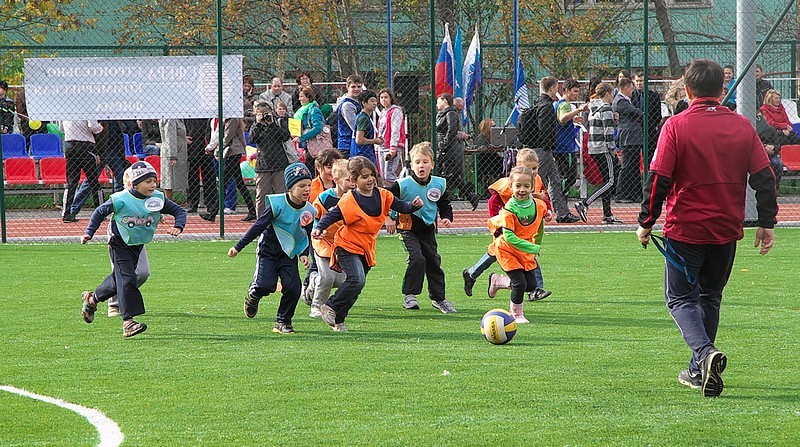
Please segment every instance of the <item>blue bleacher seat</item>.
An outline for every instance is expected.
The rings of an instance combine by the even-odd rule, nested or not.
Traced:
[[[25,158],[29,157],[26,146],[25,137],[21,134],[2,134],[2,145],[3,159],[14,158]]]
[[[791,125],[793,126],[792,127],[793,131],[799,135],[800,135],[800,123],[795,123]]]
[[[46,157],[62,157],[64,156],[61,144],[61,140],[59,136],[52,134],[47,133],[43,134],[33,134],[30,138],[31,154],[36,161]]]
[[[246,130],[244,133],[245,144],[248,145],[250,145],[249,134],[248,130],[247,132]]]
[[[123,133],[123,138],[125,151],[125,155],[128,156],[135,155],[132,151],[130,139],[130,135]]]
[[[143,151],[143,138],[141,132],[138,132],[133,135],[133,153],[141,159],[144,159],[146,156]]]

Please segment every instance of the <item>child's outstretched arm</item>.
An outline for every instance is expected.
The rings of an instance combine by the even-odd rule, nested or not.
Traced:
[[[311,237],[316,239],[320,239],[325,236],[327,228],[331,225],[339,221],[343,220],[343,214],[338,206],[334,206],[318,221],[316,227],[314,227],[310,235]]]
[[[230,248],[228,252],[228,257],[234,257],[250,243],[258,237],[262,233],[263,233],[272,222],[274,217],[269,201],[266,201],[266,205],[265,210],[262,214],[252,225],[241,239],[237,242],[235,246]]]
[[[186,211],[176,203],[169,199],[165,199],[165,201],[162,213],[171,215],[175,217],[175,224],[169,231],[170,234],[176,237],[183,232],[186,222]]]
[[[421,198],[418,195],[414,200],[410,202],[404,201],[396,197],[394,199],[390,207],[390,209],[403,214],[410,214],[420,209],[424,204]]]
[[[106,217],[113,213],[113,204],[111,199],[109,199],[98,207],[97,207],[93,213],[81,239],[81,244],[85,244],[90,240],[91,240],[95,233]]]

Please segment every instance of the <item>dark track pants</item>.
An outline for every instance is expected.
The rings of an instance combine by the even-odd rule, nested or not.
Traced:
[[[113,270],[95,290],[95,299],[101,303],[116,295],[120,311],[123,321],[130,320],[134,317],[145,313],[143,298],[139,289],[136,268],[143,245],[128,246],[120,241],[115,241],[113,236],[112,241],[109,245],[109,252],[113,266]]]
[[[281,297],[276,316],[276,321],[287,324],[291,324],[301,292],[301,281],[296,258],[289,258],[285,253],[281,252],[279,254],[263,253],[260,246],[257,253],[256,266],[253,281],[249,289],[249,294],[254,297],[261,298],[275,292],[277,288],[277,284],[279,277],[282,285]]]
[[[429,297],[435,301],[441,301],[445,299],[445,275],[441,267],[441,258],[439,254],[435,233],[425,234],[420,234],[409,231],[401,231],[402,239],[405,248],[408,253],[407,267],[403,281],[402,290],[403,295],[419,295],[422,291],[424,279],[427,275]]]

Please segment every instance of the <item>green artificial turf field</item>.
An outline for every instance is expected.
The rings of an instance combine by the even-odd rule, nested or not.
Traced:
[[[653,247],[643,251],[632,233],[547,234],[540,259],[551,298],[524,306],[531,324],[521,326],[511,344],[493,347],[480,337],[479,320],[488,309],[508,306],[508,290],[493,300],[486,298],[487,274],[479,279],[473,298],[464,296],[460,272],[484,253],[488,236],[444,236],[439,239],[450,297],[460,313],[446,316],[432,308],[423,293],[420,311],[403,310],[400,289],[406,257],[398,238],[380,238],[378,266],[368,275],[366,287],[347,320],[350,333],[334,333],[300,302],[294,323],[297,335],[272,334],[277,297],[266,297],[255,320],[243,317],[242,302],[253,273],[255,245],[248,246],[235,260],[224,256],[231,242],[152,243],[148,248],[153,275],[143,288],[148,314],[136,319],[148,323],[149,331],[130,340],[122,339],[120,319],[107,318],[102,304],[91,326],[80,318],[80,292],[95,287],[110,270],[106,245],[0,245],[0,383],[99,410],[118,424],[125,437],[124,446],[253,445],[317,446],[322,445],[417,446],[517,445],[566,446],[800,445],[799,317],[800,231],[778,229],[776,247],[763,258],[752,248],[753,232],[745,234],[724,299],[717,346],[729,355],[723,396],[710,400],[676,382],[677,373],[686,366],[690,353],[662,302],[663,259]],[[83,417],[57,406],[0,391],[0,446],[60,445],[97,445],[99,434]]]

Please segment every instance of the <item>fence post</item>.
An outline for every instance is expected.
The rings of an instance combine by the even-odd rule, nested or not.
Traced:
[[[625,67],[629,72],[631,68],[631,57],[632,47],[630,43],[626,43],[625,46]]]
[[[330,84],[332,76],[332,47],[329,43],[326,47],[326,98],[331,99],[331,86]]]
[[[793,95],[798,97],[797,84],[797,79],[796,81],[797,73],[797,42],[793,41],[791,44],[790,53],[790,62],[791,76],[790,87]]]
[[[0,212],[1,242],[6,244],[7,240],[6,217],[5,197],[4,178],[4,160],[2,156],[2,138],[0,138]]]

